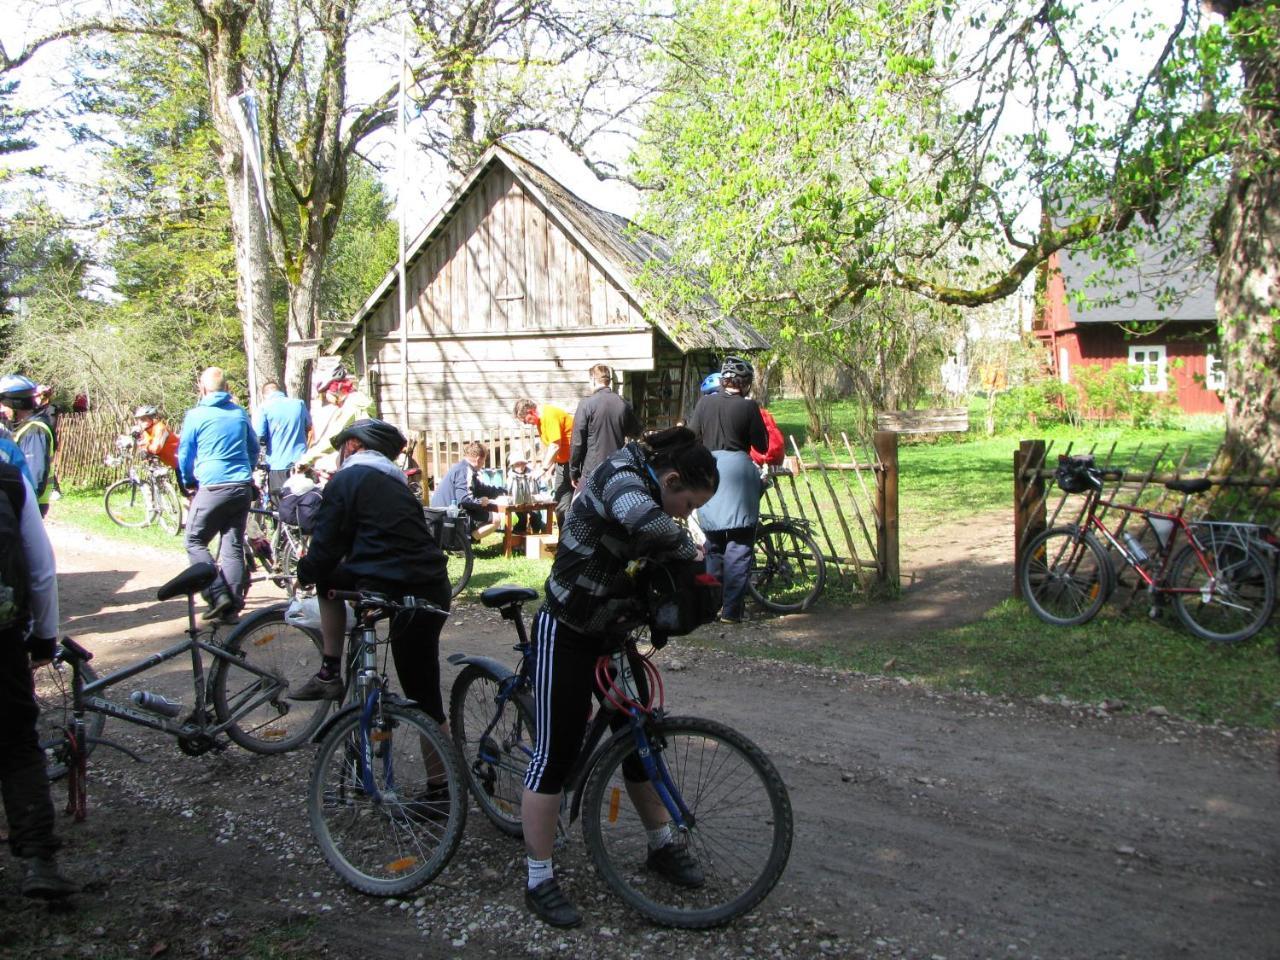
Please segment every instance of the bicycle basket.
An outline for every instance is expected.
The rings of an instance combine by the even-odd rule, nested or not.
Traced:
[[[1092,485],[1090,474],[1094,469],[1095,460],[1092,455],[1069,456],[1064,454],[1059,456],[1058,468],[1055,472],[1055,480],[1060,489],[1068,493],[1083,493],[1090,489]]]

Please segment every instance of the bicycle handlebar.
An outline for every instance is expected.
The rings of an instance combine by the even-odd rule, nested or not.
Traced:
[[[331,589],[326,592],[329,599],[350,602],[356,605],[357,609],[381,608],[390,612],[421,610],[448,618],[449,612],[425,600],[408,595],[398,601],[379,593],[368,591]]]

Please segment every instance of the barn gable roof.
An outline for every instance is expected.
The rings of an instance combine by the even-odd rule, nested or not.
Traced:
[[[588,204],[540,167],[501,144],[490,147],[457,189],[406,248],[406,269],[413,264],[447,225],[464,200],[495,164],[502,164],[566,232],[597,262],[603,272],[640,305],[646,318],[683,352],[704,349],[723,351],[746,351],[769,348],[769,342],[751,325],[724,315],[710,296],[704,297],[705,317],[689,318],[659,307],[642,290],[637,280],[651,263],[664,264],[671,260],[670,248],[662,238],[639,228],[627,219]],[[352,319],[351,329],[331,343],[329,353],[342,352],[359,334],[362,326],[379,306],[395,292],[399,277],[398,266],[391,269]]]
[[[1059,263],[1073,321],[1078,324],[1154,322],[1200,322],[1216,320],[1215,279],[1210,272],[1185,263],[1166,263],[1166,251],[1141,243],[1136,251],[1136,264],[1117,268],[1078,251],[1061,251]],[[1082,304],[1072,298],[1074,294],[1082,294],[1086,301]]]

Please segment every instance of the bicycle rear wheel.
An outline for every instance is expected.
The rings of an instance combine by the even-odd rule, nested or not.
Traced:
[[[47,775],[50,781],[64,777],[67,772],[69,746],[65,732],[73,724],[73,674],[71,666],[56,656],[51,663],[33,671],[34,690],[39,712],[37,723],[38,742],[45,757]],[[105,715],[88,711],[85,715],[86,742],[81,746],[86,757],[93,751],[105,725]],[[87,662],[81,665],[82,679],[87,684],[97,680],[97,673]]]
[[[167,478],[161,478],[156,480],[154,488],[155,493],[156,521],[164,531],[172,535],[176,535],[182,527],[182,514],[181,501],[177,491]]]
[[[1019,564],[1018,575],[1023,597],[1033,612],[1047,623],[1062,626],[1082,624],[1096,615],[1112,591],[1112,569],[1105,552],[1092,533],[1082,534],[1074,527],[1058,527],[1043,531],[1031,540]]]
[[[809,608],[821,594],[825,584],[825,562],[816,543],[808,533],[786,522],[771,522],[763,526],[757,533],[753,550],[752,567],[748,584],[749,593],[766,609],[780,613],[798,612]]]
[[[361,773],[360,710],[340,717],[321,743],[308,788],[308,812],[313,833],[327,862],[348,884],[363,893],[378,896],[399,896],[424,886],[444,868],[460,843],[465,825],[466,809],[465,789],[455,751],[437,724],[419,710],[383,702],[376,712],[371,732],[372,778],[376,793],[366,792]]]
[[[517,693],[499,703],[499,681],[474,664],[466,667],[453,683],[450,700],[450,726],[470,790],[487,818],[502,832],[515,838],[522,835],[521,807],[524,776],[534,748],[534,721],[532,704],[526,694]]]
[[[448,577],[451,587],[451,598],[456,598],[466,586],[472,573],[474,558],[472,545],[469,540],[461,549],[445,549],[448,569]]]
[[[1203,639],[1216,643],[1237,643],[1253,637],[1267,624],[1275,605],[1275,583],[1271,570],[1257,551],[1242,544],[1227,542],[1206,554],[1211,572],[1205,571],[1194,548],[1188,543],[1174,559],[1168,585],[1183,592],[1174,593],[1174,605],[1180,619],[1189,630]]]
[[[691,828],[680,839],[703,872],[703,882],[694,888],[675,884],[648,869],[646,829],[629,798],[621,764],[638,751],[631,738],[614,742],[595,764],[583,794],[583,836],[591,858],[610,886],[631,906],[657,923],[684,928],[706,928],[726,923],[756,906],[771,891],[787,865],[793,836],[792,812],[785,784],[765,754],[747,738],[721,723],[697,718],[668,718],[649,725],[649,735],[654,757],[665,769],[691,815]]]
[[[125,478],[114,483],[107,487],[104,493],[104,507],[110,519],[118,525],[127,528],[141,528],[150,524],[155,518],[154,509],[149,491],[141,484],[129,478]]]
[[[236,660],[218,659],[212,678],[213,703],[219,723],[234,719],[226,729],[231,740],[251,751],[264,754],[284,753],[306,743],[318,730],[328,712],[331,701],[292,701],[286,698],[290,689],[296,689],[321,668],[322,642],[318,631],[285,622],[285,606],[276,606],[253,613],[234,628],[224,642],[224,647]],[[243,663],[269,673],[267,678],[244,668]]]

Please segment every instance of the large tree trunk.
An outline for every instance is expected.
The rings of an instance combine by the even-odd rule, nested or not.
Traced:
[[[313,254],[300,258],[298,277],[289,292],[288,341],[313,340],[321,337],[321,292],[322,268],[326,257]],[[307,397],[309,387],[310,359],[304,359],[307,353],[294,350],[286,350],[285,367],[285,386],[290,396]]]
[[[1280,53],[1272,41],[1280,27],[1280,12],[1273,3],[1218,4],[1224,14],[1243,13],[1241,22],[1250,28],[1234,37],[1241,43],[1244,80],[1244,145],[1236,151],[1232,178],[1216,231],[1219,259],[1216,297],[1226,378],[1227,452],[1236,468],[1274,467],[1280,458],[1280,329],[1274,312],[1280,308],[1280,135],[1274,91],[1280,88]]]
[[[246,181],[240,135],[229,111],[228,98],[244,91],[243,36],[253,4],[226,0],[207,11],[198,6],[204,33],[205,64],[210,95],[210,110],[217,133],[218,160],[228,197],[237,262],[237,302],[242,321],[246,355],[254,357],[250,378],[255,387],[279,377],[280,348],[275,330],[271,285],[272,271],[268,236],[253,184],[248,182],[248,205],[245,201]],[[257,397],[248,397],[249,402],[256,402]]]

